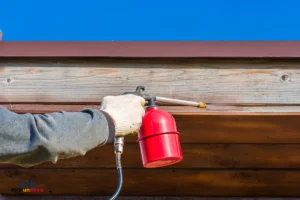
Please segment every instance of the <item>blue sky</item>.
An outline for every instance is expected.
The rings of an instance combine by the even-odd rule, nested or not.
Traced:
[[[180,0],[153,0],[149,1],[133,0],[108,0],[104,1],[98,0],[50,0],[1,0],[0,9],[0,28],[3,32],[3,40],[295,40],[300,39],[300,1],[296,0],[259,0]]]

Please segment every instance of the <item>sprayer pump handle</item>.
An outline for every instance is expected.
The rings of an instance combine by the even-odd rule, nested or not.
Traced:
[[[156,97],[148,94],[142,94],[141,90],[142,91],[145,91],[145,87],[143,86],[139,86],[137,87],[135,92],[127,92],[123,93],[123,95],[130,94],[136,95],[142,97],[150,103],[150,100],[154,98],[155,101],[156,99]]]
[[[145,91],[145,87],[143,86],[139,86],[137,87],[135,92],[126,92],[121,95],[131,94],[139,96],[144,97],[142,93],[141,94],[141,90]]]

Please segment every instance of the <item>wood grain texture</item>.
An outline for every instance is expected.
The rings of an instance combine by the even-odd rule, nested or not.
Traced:
[[[242,106],[222,105],[208,104],[206,108],[200,108],[189,106],[165,106],[157,103],[162,109],[167,111],[174,115],[278,115],[300,115],[300,106],[296,105],[290,106],[283,106],[285,105],[277,106]],[[55,112],[63,110],[69,112],[77,112],[83,109],[88,108],[100,109],[100,104],[52,104],[42,103],[38,104],[28,103],[1,103],[0,107],[4,107],[14,112],[21,113],[44,113]]]
[[[203,101],[207,103],[240,104],[264,104],[268,103],[283,104],[299,104],[300,82],[300,73],[299,66],[300,62],[265,62],[253,61],[249,63],[242,63],[235,61],[228,62],[224,61],[203,60],[159,61],[154,61],[147,63],[147,60],[116,61],[112,60],[60,60],[56,61],[42,60],[11,61],[3,59],[0,63],[0,89],[3,93],[0,97],[0,102],[71,102],[75,103],[82,102],[89,103],[94,102],[100,102],[103,97],[107,95],[118,95],[128,91],[134,91],[137,85],[145,85],[147,93],[161,96],[198,101]]]
[[[183,155],[184,159],[178,164],[167,167],[169,169],[221,169],[252,169],[250,168],[259,169],[300,169],[300,145],[272,144],[182,144]],[[55,168],[76,169],[74,168],[87,169],[106,168],[115,169],[115,159],[112,145],[107,145],[93,149],[84,156],[63,160],[59,160],[55,165],[49,162],[38,165],[32,168],[48,169]],[[126,143],[123,155],[122,156],[122,167],[132,169],[143,168],[142,163],[139,146],[136,144],[130,144]],[[17,166],[1,164],[0,168],[22,168]]]
[[[281,170],[215,170],[170,170],[160,169],[154,170],[136,169],[134,170],[124,169],[124,183],[122,191],[120,195],[150,196],[233,196],[261,196],[267,196],[269,197],[300,196],[300,170],[289,171]],[[104,196],[111,195],[114,191],[117,185],[117,174],[115,169],[71,170],[58,169],[54,170],[36,169],[32,170],[24,169],[2,169],[0,173],[1,180],[0,191],[2,195],[12,194],[11,189],[18,187],[19,183],[25,180],[29,180],[35,182],[37,187],[42,187],[46,190],[44,195],[50,194],[55,195],[97,195]]]
[[[278,112],[262,113],[243,112],[241,113],[233,112],[197,113],[197,114],[184,110],[188,107],[178,109],[180,108],[175,107],[168,109],[170,107],[162,107],[173,114],[176,121],[178,130],[181,133],[180,138],[182,143],[289,143],[300,143],[300,136],[299,132],[300,128],[300,113],[294,113]],[[87,107],[98,108],[98,104],[93,106],[87,105],[48,105],[35,107],[34,105],[22,105],[16,104],[17,106],[12,105],[12,106],[5,104],[9,109],[15,111],[22,113],[29,111],[35,113],[39,113],[57,111],[61,109],[69,111],[78,111],[82,108]],[[126,137],[126,143],[136,143],[136,137]]]
[[[178,129],[181,133],[181,138],[182,142],[191,143],[299,143],[299,116],[280,116],[272,115],[268,116],[260,115],[218,115],[196,116],[192,115],[190,116],[175,116],[175,121],[176,119]]]
[[[252,57],[258,58],[265,57],[300,57],[300,42],[296,40],[297,41],[75,41],[5,41],[1,42],[0,51],[0,57],[155,57],[171,57],[173,58],[184,57]]]

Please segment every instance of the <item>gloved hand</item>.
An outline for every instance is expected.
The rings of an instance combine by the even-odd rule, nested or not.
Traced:
[[[107,96],[102,99],[100,110],[105,112],[110,115],[114,122],[115,126],[115,136],[125,136],[135,134],[139,131],[145,111],[143,106],[145,105],[145,99],[141,97],[130,94],[125,95],[115,96]]]

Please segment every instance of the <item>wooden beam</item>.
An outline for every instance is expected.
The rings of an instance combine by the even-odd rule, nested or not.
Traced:
[[[203,169],[243,169],[241,168],[248,169],[252,168],[257,169],[300,169],[300,144],[295,145],[291,144],[288,145],[284,144],[185,144],[181,144],[184,158],[183,161],[177,164],[165,168],[172,169],[196,169],[194,168]],[[59,160],[55,165],[49,162],[32,167],[36,169],[49,169],[57,168],[74,169],[76,168],[85,169],[106,168],[115,169],[115,157],[112,145],[106,145],[90,151],[84,156],[63,160]],[[140,150],[138,144],[125,143],[125,148],[122,157],[122,168],[143,168],[141,159]],[[17,166],[1,164],[0,168],[22,168]]]
[[[170,57],[174,58],[183,57],[205,57],[259,57],[300,57],[300,41],[76,41],[78,42],[70,41],[2,41],[0,48],[0,57],[83,57]]]
[[[120,195],[151,196],[216,196],[222,197],[226,196],[235,197],[247,196],[290,197],[300,195],[300,170],[205,170],[189,169],[173,170],[159,169],[155,170],[135,169],[124,169],[124,184]],[[43,194],[36,193],[36,195],[98,195],[105,196],[113,194],[117,185],[117,173],[115,169],[93,169],[89,170],[77,169],[72,170],[56,169],[57,170],[36,169],[32,170],[28,169],[2,169],[0,172],[1,179],[0,190],[1,195],[14,194],[11,189],[16,188],[23,181],[28,180],[36,183],[36,187],[43,187],[45,191]]]
[[[161,109],[165,110],[169,112],[173,115],[278,115],[300,115],[300,106],[295,105],[289,106],[242,106],[222,105],[208,104],[205,109],[201,109],[196,107],[186,106],[166,106],[158,104]],[[61,111],[73,112],[77,112],[83,109],[87,108],[100,109],[100,104],[64,104],[30,103],[1,103],[0,107],[4,107],[14,112],[21,113],[47,113]]]
[[[167,61],[140,61],[88,60],[68,60],[64,59],[55,61],[38,59],[32,60],[15,61],[4,59],[0,64],[0,88],[1,92],[0,102],[40,102],[99,103],[104,96],[111,95],[119,95],[128,91],[134,91],[137,85],[145,85],[147,93],[155,95],[197,101],[215,104],[233,104],[237,105],[244,104],[299,104],[300,85],[300,74],[298,68],[300,62],[283,62],[277,61],[264,62],[254,61],[247,63],[242,63],[234,61],[195,60]]]
[[[203,109],[184,107],[172,107],[166,106],[162,108],[172,113],[176,121],[182,143],[289,143],[300,143],[299,125],[300,117],[299,112],[267,112],[269,113],[259,112],[255,113],[249,112],[233,112],[229,111],[215,112],[195,112],[195,109],[199,110]],[[9,109],[20,113],[29,112],[37,113],[52,112],[61,110],[72,111],[78,111],[84,108],[94,108],[98,109],[99,105],[47,105],[41,104],[37,105],[33,104],[3,104]],[[136,142],[136,136],[126,138],[126,142]],[[257,106],[255,110],[259,110]]]

